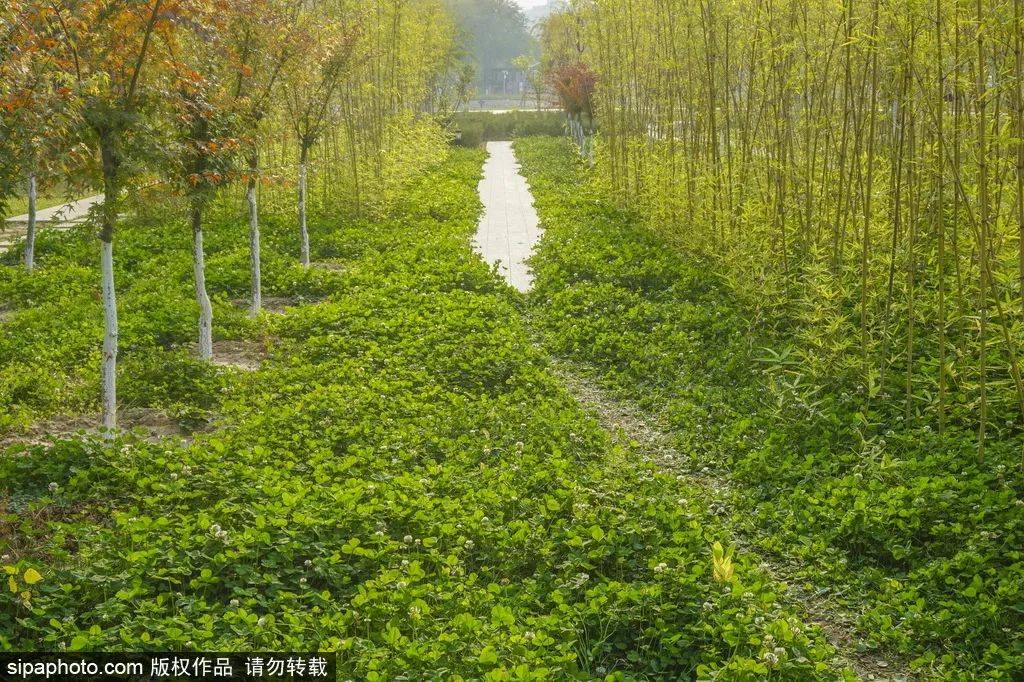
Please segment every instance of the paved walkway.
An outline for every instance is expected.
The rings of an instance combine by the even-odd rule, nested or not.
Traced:
[[[103,195],[99,194],[36,211],[37,228],[48,228],[67,229],[73,226],[84,222],[91,208],[103,200]],[[28,222],[28,214],[7,218],[0,226],[0,254],[11,248],[14,244],[25,236]]]
[[[45,209],[38,210],[36,214],[37,223],[46,224],[78,223],[84,221],[91,207],[103,201],[103,195],[99,194]],[[24,214],[6,219],[8,226],[12,225],[27,224],[29,215]]]
[[[520,173],[511,142],[488,142],[487,149],[489,155],[484,167],[484,175],[477,189],[484,207],[473,246],[487,262],[498,265],[499,272],[514,288],[526,293],[532,287],[533,276],[525,262],[542,234],[528,184]]]

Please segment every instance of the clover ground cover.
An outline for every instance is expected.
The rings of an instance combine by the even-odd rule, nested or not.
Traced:
[[[267,221],[271,286],[281,296],[314,295],[322,299],[251,323],[228,302],[245,283],[246,261],[229,233],[245,229],[225,217],[209,257],[217,261],[218,337],[266,337],[270,354],[255,372],[206,369],[186,389],[166,388],[171,403],[200,411],[215,423],[191,442],[123,437],[112,447],[82,436],[47,446],[12,445],[0,459],[7,559],[17,577],[30,568],[43,576],[28,593],[0,596],[0,645],[17,649],[337,650],[343,679],[451,678],[456,679],[644,679],[719,675],[728,679],[835,679],[830,646],[781,599],[781,588],[740,555],[729,579],[714,580],[710,545],[725,538],[693,494],[609,438],[558,383],[526,329],[521,299],[473,254],[468,243],[480,208],[475,192],[483,156],[477,151],[461,151],[411,186],[388,217],[374,221],[318,220],[319,254],[345,264],[343,270],[305,271],[287,264],[291,226],[286,215]],[[186,340],[193,314],[187,283],[188,241],[165,222],[126,230],[121,263],[137,275],[122,301],[135,366],[178,375],[168,358],[193,368],[186,350],[167,347]],[[30,294],[9,278],[5,290],[17,306],[3,328],[25,343],[58,347],[39,367],[72,376],[99,330],[84,326],[82,346],[47,335],[33,308],[45,304],[52,320],[75,319],[77,305],[97,305],[73,235],[60,237],[42,247],[42,284]],[[20,409],[24,418],[76,405],[59,393]],[[2,367],[15,374],[33,359],[11,343]]]
[[[537,286],[532,298],[535,323],[551,353],[584,362],[609,387],[666,419],[692,471],[727,477],[733,484],[720,502],[733,510],[733,525],[757,540],[760,550],[790,565],[793,574],[837,608],[857,615],[863,644],[903,654],[923,677],[1015,679],[1024,667],[1024,557],[1024,517],[1019,438],[993,442],[985,464],[976,462],[973,432],[950,427],[944,435],[902,423],[902,405],[869,416],[890,425],[877,435],[865,427],[854,387],[805,386],[812,372],[792,358],[763,349],[799,346],[800,341],[784,329],[771,329],[733,293],[713,259],[687,253],[644,227],[642,217],[618,210],[563,139],[536,138],[518,141],[516,148],[546,233],[533,260]]]

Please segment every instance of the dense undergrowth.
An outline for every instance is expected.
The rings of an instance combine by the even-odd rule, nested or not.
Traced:
[[[451,125],[457,134],[455,144],[466,147],[474,147],[482,145],[489,141],[498,141],[534,135],[561,135],[566,125],[565,116],[561,111],[510,111],[501,113],[483,112],[458,112],[452,116]]]
[[[231,300],[246,289],[245,221],[226,211],[208,232],[210,287],[217,301],[217,338],[263,339],[270,355],[254,373],[199,364],[186,349],[194,324],[187,232],[166,221],[135,221],[120,234],[122,305],[125,391],[136,403],[166,407],[214,421],[191,442],[123,437],[111,446],[87,435],[47,446],[12,445],[0,457],[0,552],[18,591],[0,594],[0,648],[20,650],[337,650],[343,679],[764,679],[836,679],[829,648],[817,628],[805,626],[757,566],[738,555],[733,576],[712,577],[711,545],[728,542],[694,492],[613,443],[548,373],[545,353],[530,343],[518,298],[468,248],[480,206],[475,193],[483,154],[464,149],[413,185],[385,220],[316,219],[313,260],[334,259],[343,270],[296,268],[293,218],[285,213],[266,217],[263,283],[273,295],[307,299],[281,315],[249,321]],[[5,266],[0,294],[13,311],[3,322],[0,360],[10,424],[93,405],[99,310],[89,236],[42,234],[39,272],[31,278]]]
[[[985,463],[976,461],[974,433],[950,428],[943,434],[902,422],[902,405],[877,404],[865,419],[862,400],[853,386],[807,384],[808,370],[794,360],[800,340],[783,329],[768,327],[728,289],[713,258],[687,254],[644,228],[645,219],[612,208],[564,140],[536,138],[516,143],[546,232],[536,264],[535,317],[551,352],[587,362],[612,387],[665,415],[694,468],[708,467],[733,479],[733,523],[748,530],[762,549],[790,563],[820,594],[860,613],[859,626],[868,642],[905,654],[925,677],[1017,679],[1024,668],[1024,512],[1019,439],[990,442]]]

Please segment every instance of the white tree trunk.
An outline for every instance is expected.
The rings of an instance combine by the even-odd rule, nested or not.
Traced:
[[[209,360],[213,359],[212,332],[213,310],[206,288],[205,275],[205,261],[201,223],[201,215],[198,210],[194,208],[193,219],[193,246],[195,291],[197,300],[200,310],[198,347],[200,359]]]
[[[105,328],[102,363],[102,398],[104,437],[112,440],[117,422],[116,372],[118,348],[118,318],[115,293],[114,278],[113,241],[101,240],[102,297],[103,301]]]
[[[300,259],[302,265],[308,267],[310,264],[310,250],[306,211],[307,177],[306,163],[302,162],[299,166],[299,173],[298,204],[301,239],[301,252]]]
[[[37,193],[37,184],[35,174],[29,174],[28,179],[28,221],[24,254],[24,261],[27,272],[32,272],[34,268],[34,258],[36,231]]]
[[[262,307],[261,292],[260,234],[259,229],[255,178],[253,177],[248,184],[247,191],[247,198],[249,213],[249,231],[251,262],[251,294],[250,315],[254,317],[258,314]]]

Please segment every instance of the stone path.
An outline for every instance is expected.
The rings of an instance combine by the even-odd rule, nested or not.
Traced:
[[[37,228],[51,228],[66,229],[85,221],[91,208],[103,200],[104,195],[100,194],[36,211]],[[25,236],[28,220],[28,215],[24,214],[6,219],[0,226],[0,253],[6,251],[16,242]]]
[[[528,292],[532,285],[533,277],[525,262],[541,235],[538,217],[534,209],[532,195],[525,179],[520,173],[511,142],[504,141],[487,143],[488,158],[484,167],[484,175],[477,189],[485,209],[479,222],[473,246],[487,262],[497,265],[499,273],[514,287],[522,292]]]

